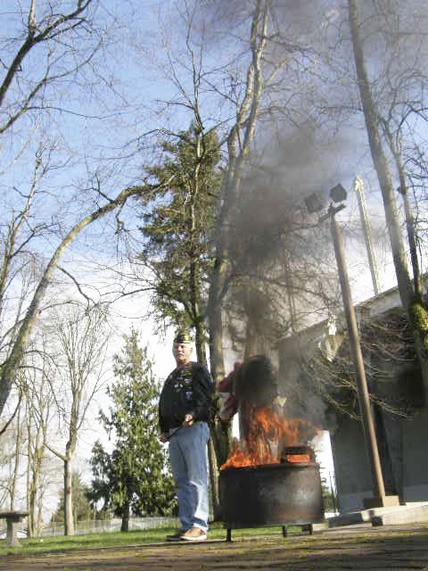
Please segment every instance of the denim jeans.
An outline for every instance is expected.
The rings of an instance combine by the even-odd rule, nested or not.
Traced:
[[[169,454],[178,501],[180,522],[182,528],[185,532],[195,526],[207,531],[208,527],[209,506],[208,493],[208,470],[207,445],[209,438],[209,428],[207,422],[197,422],[189,427],[184,427],[172,433],[169,443]]]

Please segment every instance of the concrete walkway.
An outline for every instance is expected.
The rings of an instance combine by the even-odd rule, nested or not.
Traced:
[[[76,552],[46,553],[26,557],[18,554],[0,558],[0,569],[26,571],[59,570],[66,571],[113,571],[156,570],[193,571],[236,570],[240,569],[259,570],[275,569],[291,571],[358,570],[389,571],[397,569],[404,570],[428,570],[428,524],[385,525],[378,528],[366,523],[347,527],[328,529],[316,532],[312,535],[292,535],[284,539],[280,530],[274,527],[268,537],[257,538],[246,536],[228,542],[220,540],[190,545],[186,543],[170,544],[137,545],[124,548],[89,550]]]

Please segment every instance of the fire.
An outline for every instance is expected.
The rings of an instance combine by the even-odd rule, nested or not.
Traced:
[[[287,454],[286,453],[285,458],[288,463],[308,463],[310,460],[310,455],[308,454]]]
[[[307,421],[300,419],[286,419],[274,410],[265,407],[253,411],[248,433],[245,440],[242,440],[235,445],[227,460],[220,469],[247,467],[268,464],[279,464],[281,459],[281,453],[286,447],[306,444],[318,431]],[[310,461],[309,454],[287,454],[286,461],[291,463],[306,462]]]

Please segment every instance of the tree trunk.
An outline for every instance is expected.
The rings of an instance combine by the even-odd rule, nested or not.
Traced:
[[[67,457],[64,462],[64,536],[73,536],[75,532],[74,525],[73,507],[72,494],[72,458]]]
[[[128,532],[129,530],[130,509],[129,502],[127,502],[124,507],[123,509],[121,523],[121,532]]]
[[[221,509],[219,496],[218,469],[217,456],[213,440],[213,438],[210,438],[208,446],[208,454],[210,469],[210,480],[211,498],[213,517],[214,521],[219,521],[221,518]]]
[[[372,159],[374,164],[382,194],[385,214],[390,240],[399,293],[404,308],[407,313],[410,326],[413,333],[417,353],[426,390],[428,389],[428,315],[426,309],[421,301],[417,299],[409,272],[397,208],[390,170],[382,145],[379,124],[379,119],[376,109],[366,68],[360,32],[360,23],[356,0],[348,0],[349,18],[358,83]]]
[[[10,510],[14,511],[16,495],[20,464],[21,454],[21,448],[23,441],[23,430],[21,420],[21,410],[18,410],[16,422],[16,433],[14,463],[13,469],[11,477],[10,488]]]
[[[40,477],[42,468],[43,450],[41,447],[37,447],[32,454],[29,448],[29,458],[28,469],[29,479],[27,495],[27,502],[29,515],[28,516],[28,534],[30,538],[38,535],[38,520],[39,516],[38,511],[38,499],[37,495],[39,490]]]
[[[413,274],[414,287],[417,300],[422,303],[423,294],[422,285],[422,280],[417,251],[417,240],[415,222],[409,196],[408,187],[406,181],[405,170],[400,153],[396,145],[392,134],[387,123],[385,121],[385,131],[390,150],[394,158],[399,178],[400,184],[399,191],[403,198],[406,222],[406,227],[409,245],[411,263]]]

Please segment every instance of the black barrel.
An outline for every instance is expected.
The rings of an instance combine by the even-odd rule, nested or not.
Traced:
[[[300,464],[272,464],[253,467],[235,468],[228,468],[220,472],[219,483],[220,501],[222,510],[224,527],[231,529],[293,524],[302,525],[323,521],[324,514],[321,482],[318,463],[313,462]]]

